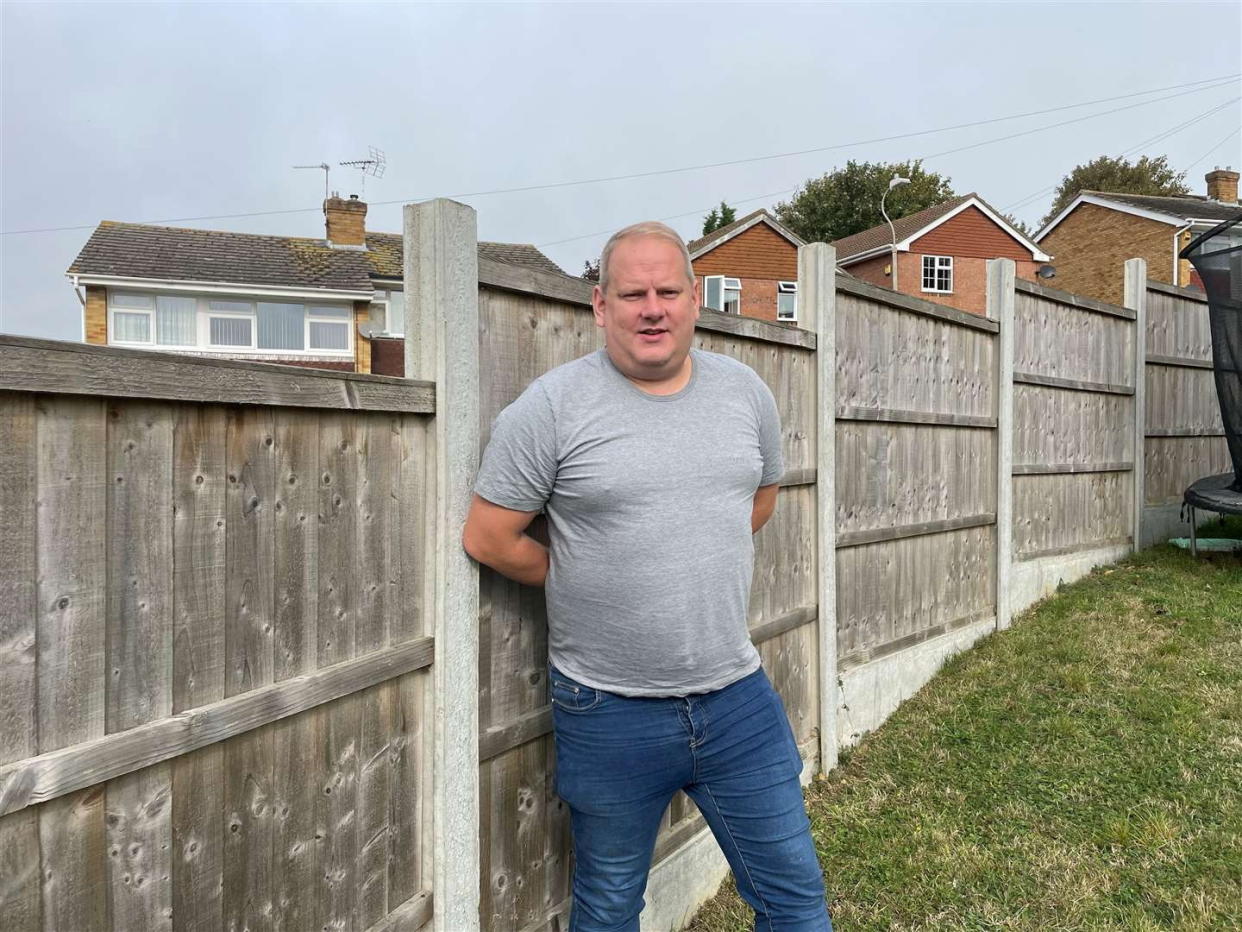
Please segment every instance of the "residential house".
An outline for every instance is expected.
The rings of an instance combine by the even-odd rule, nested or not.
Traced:
[[[84,305],[85,342],[378,374],[401,375],[404,369],[403,245],[401,235],[365,231],[366,204],[358,199],[333,196],[324,201],[325,239],[258,235],[104,221],[97,227],[67,272]],[[532,245],[479,242],[480,257],[564,275],[563,271]]]
[[[1123,263],[1130,258],[1146,259],[1148,279],[1182,287],[1203,287],[1189,263],[1176,256],[1194,236],[1242,212],[1238,199],[1239,172],[1217,169],[1206,175],[1207,196],[1150,196],[1091,191],[1083,191],[1034,237],[1038,245],[1055,256],[1058,287],[1115,304],[1123,302]]]
[[[699,281],[704,306],[715,310],[773,321],[797,323],[797,250],[804,242],[762,208],[687,244],[695,277]]]
[[[833,242],[839,267],[863,280],[919,298],[980,315],[986,315],[986,261],[993,258],[1013,258],[1018,277],[1034,281],[1038,271],[1050,258],[975,193],[952,198],[913,214],[893,220],[892,228],[886,223]]]

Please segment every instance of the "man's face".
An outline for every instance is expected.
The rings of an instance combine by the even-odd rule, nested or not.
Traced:
[[[622,240],[615,246],[610,259],[607,292],[596,286],[592,295],[596,323],[605,330],[607,351],[616,367],[629,378],[652,382],[659,382],[676,379],[686,366],[700,305],[698,282],[687,281],[685,261],[679,249],[665,238],[654,236],[632,236]]]

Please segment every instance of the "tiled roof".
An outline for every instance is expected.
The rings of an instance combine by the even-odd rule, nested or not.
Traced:
[[[559,274],[567,274],[533,245],[486,242],[480,241],[478,245],[478,255],[482,258]],[[366,233],[366,240],[369,251],[372,273],[378,277],[391,278],[401,278],[403,274],[402,267],[402,236],[397,234],[379,233]]]
[[[1218,220],[1222,221],[1235,217],[1242,209],[1242,205],[1235,204],[1231,205],[1210,199],[1204,196],[1187,195],[1179,196],[1161,196],[1137,195],[1092,191],[1079,191],[1080,195],[1089,195],[1145,210],[1165,214],[1180,220],[1193,219]]]
[[[893,230],[885,223],[835,241],[831,244],[836,249],[838,262],[853,256],[895,242],[899,243],[942,217],[966,201],[977,196],[973,193],[952,198],[907,216],[893,219]]]
[[[718,239],[726,238],[736,231],[750,224],[757,218],[761,217],[773,225],[784,235],[800,244],[802,240],[784,226],[771,214],[765,209],[761,208],[709,233],[698,239],[687,243],[688,252],[693,255],[705,246]]]
[[[226,282],[261,285],[363,291],[371,289],[366,253],[360,250],[331,249],[321,240],[166,227],[104,221],[98,226],[67,271],[72,274],[193,281]]]
[[[332,248],[323,240],[177,228],[104,221],[97,227],[67,271],[71,274],[182,281],[196,281],[365,292],[372,290],[371,277],[402,278],[402,237],[395,234],[371,233],[366,236],[368,249]],[[480,257],[565,274],[550,260],[531,244],[478,243]]]

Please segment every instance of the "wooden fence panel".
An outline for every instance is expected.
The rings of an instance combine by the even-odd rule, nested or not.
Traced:
[[[1200,478],[1231,470],[1212,368],[1211,334],[1206,297],[1201,292],[1148,282],[1146,299],[1148,306],[1146,386],[1146,445],[1144,498],[1148,507],[1179,504],[1187,487]]]
[[[1020,475],[1014,477],[1014,559],[1021,560],[1121,544],[1131,539],[1133,489],[1133,477],[1131,472],[1096,472],[1061,475]]]
[[[1212,369],[1149,364],[1146,371],[1147,383],[1146,425],[1149,436],[1158,436],[1174,431],[1193,436],[1224,435],[1223,426]]]
[[[877,411],[945,414],[986,420],[995,417],[994,382],[992,376],[996,363],[995,340],[991,332],[966,327],[937,317],[915,313],[849,294],[837,293],[837,414],[839,418],[863,408],[866,413]]]
[[[428,757],[422,722],[431,646],[424,617],[403,607],[398,563],[408,539],[399,519],[398,491],[425,505],[425,420],[416,415],[147,401],[133,384],[124,398],[30,393],[13,384],[27,375],[4,371],[0,407],[5,453],[0,458],[0,487],[9,527],[23,532],[0,550],[7,607],[28,597],[27,629],[15,630],[6,611],[0,650],[0,697],[27,694],[21,736],[0,731],[0,909],[17,928],[295,929],[373,926],[401,906],[415,925],[430,915],[425,866]],[[349,399],[325,382],[324,398]],[[401,411],[408,401],[384,383]],[[94,375],[106,391],[107,365]],[[321,470],[324,448],[337,459]],[[31,353],[59,352],[40,342]]]
[[[997,324],[981,319],[958,321],[916,301],[842,293],[839,287],[837,303],[836,501],[837,641],[838,667],[843,671],[996,614],[995,566],[997,489],[996,406]]]
[[[994,432],[984,429],[853,421],[837,422],[836,469],[837,535],[848,535],[854,532],[899,527],[994,513],[996,496],[996,468]]]
[[[1042,288],[1037,295],[1026,282],[1018,288],[1015,300],[1015,372],[1073,381],[1118,386],[1133,385],[1134,361],[1133,313],[1120,308],[1111,308],[1112,313],[1101,310],[1110,307],[1068,295],[1056,300],[1050,295],[1059,294]]]
[[[1205,294],[1189,289],[1176,289],[1148,281],[1147,299],[1147,355],[1189,359],[1212,362],[1210,325]]]
[[[1178,437],[1149,437],[1146,442],[1146,503],[1151,505],[1181,502],[1186,488],[1198,479],[1231,471],[1233,465],[1223,436]]]
[[[995,526],[979,526],[965,529],[856,546],[840,547],[837,552],[838,604],[838,663],[842,670],[898,651],[921,641],[995,615]]]
[[[1026,468],[1054,469],[1063,467],[1064,471],[1101,464],[1119,465],[1133,462],[1132,426],[1128,418],[1133,400],[1123,395],[1075,391],[1039,385],[1020,384],[1015,386],[1014,471]]]

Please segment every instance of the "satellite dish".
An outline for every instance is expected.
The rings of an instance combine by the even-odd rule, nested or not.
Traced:
[[[1056,274],[1056,270],[1054,266],[1049,264],[1043,264],[1038,269],[1036,273],[1039,278],[1044,279],[1049,279],[1054,278]]]
[[[380,331],[376,324],[370,321],[363,321],[358,324],[357,328],[358,334],[367,339],[373,338],[375,334]]]

